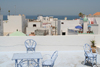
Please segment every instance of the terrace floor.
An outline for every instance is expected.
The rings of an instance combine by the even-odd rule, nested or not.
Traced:
[[[52,46],[48,45],[50,46],[42,45],[37,45],[36,50],[36,52],[41,52],[42,56],[46,54],[51,54],[52,56],[52,53],[56,50],[58,50],[58,56],[55,62],[55,63],[54,67],[92,67],[90,66],[83,65],[84,57],[84,53],[83,46],[56,46],[50,45]],[[15,46],[11,45],[7,45],[9,46],[4,45],[0,45],[0,67],[15,67],[15,61],[13,60],[12,59],[13,54],[16,53],[25,53],[26,51],[26,49],[24,45],[13,45]],[[100,54],[98,54],[97,61],[98,62],[97,65],[100,65]],[[41,64],[41,60],[40,63],[40,67],[42,67]]]

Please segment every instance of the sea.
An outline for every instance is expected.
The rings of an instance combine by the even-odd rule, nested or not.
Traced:
[[[54,18],[58,18],[58,20],[62,20],[66,17],[67,17],[67,21],[68,20],[78,19],[80,17],[78,16],[69,16],[65,15],[67,16],[63,16],[59,15],[61,16],[51,15],[44,15],[43,17],[49,16],[48,17],[52,16]],[[37,19],[38,16],[34,15],[33,16],[31,15],[26,15],[26,19]],[[7,15],[4,15],[3,18],[3,20],[7,20]]]

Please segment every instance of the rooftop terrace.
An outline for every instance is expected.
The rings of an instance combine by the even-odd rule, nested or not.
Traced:
[[[16,53],[26,53],[26,49],[24,43],[25,40],[28,39],[32,39],[36,41],[37,42],[36,51],[37,52],[41,52],[42,56],[46,54],[51,54],[52,56],[52,53],[56,50],[58,50],[58,58],[56,59],[54,67],[90,67],[92,66],[83,65],[84,58],[84,54],[83,45],[86,43],[91,44],[90,41],[90,40],[95,39],[96,43],[96,46],[100,46],[100,35],[93,35],[95,36],[91,35],[72,35],[70,36],[34,36],[28,37],[30,36],[14,37],[10,37],[4,36],[6,37],[0,37],[0,57],[3,57],[1,58],[0,59],[0,67],[15,67],[14,64],[15,66],[15,61],[13,60],[12,59],[13,54]],[[97,64],[99,67],[100,63],[100,54],[98,54],[97,59]],[[40,67],[42,67],[41,65],[40,63]],[[40,62],[41,64],[41,61]]]

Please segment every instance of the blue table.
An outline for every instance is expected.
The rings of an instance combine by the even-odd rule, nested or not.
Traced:
[[[18,60],[22,60],[33,59],[37,59],[37,63],[38,63],[37,67],[39,67],[39,60],[42,59],[42,56],[40,52],[34,52],[32,53],[17,53],[13,54],[12,60],[15,60],[15,67],[18,67]]]

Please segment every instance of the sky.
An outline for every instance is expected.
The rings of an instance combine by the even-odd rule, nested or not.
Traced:
[[[8,15],[8,13],[9,15],[8,10],[10,10],[10,14],[14,15],[14,14],[18,14],[33,15],[77,15],[81,12],[84,14],[88,15],[89,14],[93,14],[97,12],[100,12],[100,0],[0,0],[1,14],[4,15]]]

